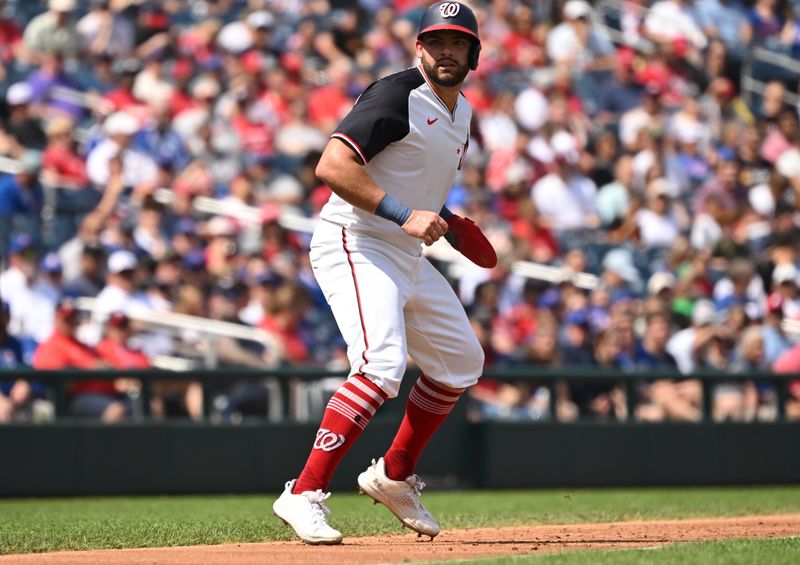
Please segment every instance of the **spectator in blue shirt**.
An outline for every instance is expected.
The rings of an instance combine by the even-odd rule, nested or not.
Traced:
[[[701,0],[695,4],[695,11],[698,22],[706,35],[710,39],[719,39],[727,46],[730,56],[738,60],[742,58],[744,51],[751,41],[753,33],[751,25],[746,16],[744,7],[737,0]]]
[[[15,175],[0,175],[0,256],[7,256],[10,236],[15,231],[33,234],[38,234],[39,212],[41,208],[43,196],[42,187],[37,178],[41,165],[41,152],[33,150],[24,152],[20,158],[21,171]]]
[[[599,121],[607,123],[615,123],[622,114],[641,105],[644,90],[642,85],[634,80],[634,64],[635,54],[631,49],[623,48],[618,51],[614,75],[602,84],[598,94],[598,112],[596,116]]]
[[[2,376],[2,370],[20,368],[24,367],[22,346],[18,340],[7,332],[7,328],[9,320],[9,306],[7,302],[0,302],[0,380]],[[31,387],[26,381],[20,380],[0,381],[0,423],[9,422],[15,410],[22,407],[29,401],[31,394]]]
[[[150,105],[153,116],[153,123],[138,133],[133,142],[133,146],[153,158],[159,167],[171,173],[175,173],[184,169],[189,161],[189,153],[181,137],[172,126],[169,104],[167,100]]]

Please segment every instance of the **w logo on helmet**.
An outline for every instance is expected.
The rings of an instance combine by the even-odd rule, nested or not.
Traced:
[[[335,433],[321,427],[317,432],[313,448],[325,451],[332,451],[344,444],[346,439],[344,435]]]
[[[450,18],[454,17],[460,12],[461,4],[457,2],[442,2],[438,8],[443,18]]]

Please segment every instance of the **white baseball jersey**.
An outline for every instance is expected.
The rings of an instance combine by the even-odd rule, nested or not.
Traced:
[[[474,385],[483,369],[484,354],[461,304],[448,282],[421,253],[422,240],[406,235],[397,224],[357,208],[334,194],[321,212],[322,219],[312,238],[310,255],[313,271],[328,301],[347,345],[352,374],[364,374],[392,398],[397,394],[409,354],[428,377],[456,389]],[[446,200],[469,143],[470,106],[462,95],[452,113],[437,95],[419,66],[383,78],[367,88],[332,136],[346,143],[361,159],[369,176],[386,192],[410,208],[439,212]]]
[[[439,212],[446,200],[469,144],[469,129],[472,112],[466,97],[460,96],[452,113],[434,91],[421,67],[413,67],[374,82],[362,93],[353,109],[343,120],[332,136],[346,143],[359,155],[367,172],[384,191],[410,208]],[[416,255],[421,254],[421,241],[405,234],[397,224],[353,206],[334,194],[321,211],[321,218],[357,233],[370,234]]]

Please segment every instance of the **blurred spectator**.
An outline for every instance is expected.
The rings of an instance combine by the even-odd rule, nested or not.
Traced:
[[[772,369],[775,373],[791,375],[800,375],[800,342],[779,357],[772,365]],[[785,407],[787,418],[794,420],[800,419],[800,380],[794,380],[788,383],[789,397]]]
[[[24,43],[28,56],[32,62],[37,63],[47,54],[58,52],[66,55],[73,56],[77,55],[81,46],[81,41],[72,19],[78,3],[74,0],[48,0],[48,11],[35,17],[29,22],[24,31]]]
[[[75,29],[80,34],[84,50],[94,56],[107,56],[115,58],[128,57],[131,53],[135,45],[135,31],[130,21],[119,13],[119,7],[112,9],[112,0],[90,0],[89,11],[77,22]]]
[[[35,345],[49,336],[52,330],[54,309],[51,297],[44,294],[36,287],[37,273],[37,255],[33,240],[25,234],[20,234],[13,239],[9,247],[8,268],[0,274],[0,297],[6,297],[10,305],[10,317],[9,332],[22,342],[26,360],[30,358],[31,352]]]
[[[98,344],[102,335],[102,330],[108,317],[116,312],[128,313],[138,305],[133,295],[136,285],[134,277],[139,264],[137,257],[130,251],[122,249],[113,252],[108,256],[106,274],[106,284],[95,299],[91,324],[81,330],[81,338],[88,344]]]
[[[717,324],[718,317],[715,311],[713,302],[705,298],[694,303],[691,315],[691,326],[681,330],[672,335],[667,344],[666,348],[675,360],[678,368],[682,374],[691,375],[700,366],[705,365],[706,349],[712,339],[728,339],[729,335],[725,329]]]
[[[9,245],[11,237],[15,232],[22,232],[26,234],[38,234],[40,227],[40,214],[43,202],[43,189],[37,178],[41,165],[41,154],[34,150],[27,150],[20,157],[21,172],[13,175],[7,174],[0,175],[0,255],[4,256],[10,253]]]
[[[55,320],[55,328],[51,336],[37,347],[33,360],[33,367],[40,370],[81,369],[100,369],[109,367],[96,350],[78,341],[74,334],[80,321],[78,310],[69,302],[62,302],[56,311]],[[88,418],[98,418],[105,422],[117,422],[129,415],[131,411],[130,402],[111,380],[72,382],[69,387],[69,412],[72,416]]]
[[[87,173],[91,181],[96,185],[103,186],[108,182],[114,160],[118,159],[121,165],[124,184],[127,188],[134,188],[144,183],[155,183],[158,178],[158,170],[156,162],[148,155],[131,147],[134,134],[141,128],[132,115],[122,112],[113,113],[105,120],[103,128],[107,137],[90,152],[87,157]]]
[[[638,210],[635,215],[635,220],[639,242],[646,247],[671,247],[680,233],[688,227],[689,217],[682,204],[676,200],[678,190],[665,178],[655,178],[647,185],[647,206]]]
[[[564,131],[559,131],[550,139],[550,145],[554,154],[554,172],[543,177],[532,186],[531,197],[538,211],[543,215],[542,220],[555,230],[575,229],[595,227],[598,223],[595,208],[596,185],[577,168],[580,153],[577,140],[570,134]]]
[[[0,380],[0,423],[9,422],[14,417],[14,413],[22,408],[29,402],[31,395],[31,385],[25,380],[19,379],[17,380]],[[9,369],[24,368],[23,352],[21,343],[8,332],[10,308],[7,302],[3,301],[0,305],[0,370]]]
[[[563,7],[563,21],[549,31],[547,39],[547,54],[551,61],[558,65],[567,66],[573,73],[602,69],[613,69],[613,46],[603,30],[593,22],[593,11],[589,3],[583,0],[568,0]]]
[[[695,5],[698,23],[708,39],[722,39],[732,56],[740,60],[752,38],[753,30],[741,6],[737,0],[699,0]]]
[[[106,259],[106,253],[102,246],[95,244],[88,244],[83,246],[79,259],[78,272],[76,276],[64,282],[64,294],[75,297],[80,296],[95,297],[100,293],[103,288],[105,283],[104,270],[104,266]]]
[[[45,145],[45,136],[39,119],[32,107],[34,92],[30,84],[26,82],[18,82],[10,86],[6,92],[6,100],[8,107],[8,115],[3,121],[3,127],[12,137],[16,145],[13,149],[15,153],[21,153],[28,149],[42,150]]]

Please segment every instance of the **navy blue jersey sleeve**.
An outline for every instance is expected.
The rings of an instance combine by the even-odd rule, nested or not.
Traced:
[[[408,70],[380,80],[370,85],[358,99],[354,107],[338,126],[332,136],[341,140],[351,147],[365,164],[390,144],[403,138],[410,132],[408,102],[410,91],[418,87],[422,80],[421,75],[415,70],[411,70],[420,78],[416,78]]]

